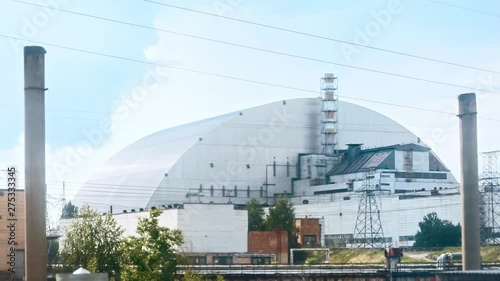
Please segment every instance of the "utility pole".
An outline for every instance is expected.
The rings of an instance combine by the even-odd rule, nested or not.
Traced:
[[[45,78],[44,57],[46,52],[44,48],[37,46],[29,46],[24,48],[25,120],[25,181],[26,185],[25,190],[25,241],[25,255],[26,281],[45,281],[47,277],[47,252],[46,229],[46,196],[45,173],[45,88]]]
[[[477,136],[477,122],[476,99],[474,92],[466,94],[462,94],[458,97],[459,102],[460,142],[461,168],[462,172],[461,177],[462,231],[463,271],[474,270],[480,270],[481,266],[480,253],[480,230],[478,174],[478,159]]]

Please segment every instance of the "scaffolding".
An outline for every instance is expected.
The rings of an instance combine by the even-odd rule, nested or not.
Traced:
[[[481,153],[483,160],[483,171],[480,177],[480,192],[481,204],[480,208],[481,224],[481,239],[483,244],[496,245],[500,245],[500,175],[497,168],[499,151],[493,151]]]
[[[337,117],[338,106],[337,89],[337,78],[331,73],[326,73],[325,75],[321,80],[321,84],[322,114],[322,154],[329,156],[334,156],[336,151],[338,126]]]
[[[377,191],[375,183],[375,168],[371,168],[365,171],[365,181],[361,190],[360,189],[361,195],[358,207],[357,217],[354,232],[354,239],[352,245],[353,247],[362,248],[385,248],[385,242],[383,233],[383,229],[380,217],[380,211],[377,204],[375,193]]]

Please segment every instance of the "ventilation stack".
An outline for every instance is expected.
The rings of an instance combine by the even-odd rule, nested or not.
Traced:
[[[338,105],[337,100],[337,78],[331,73],[326,73],[322,79],[321,77],[321,87],[322,109],[322,154],[329,156],[334,156],[335,154],[337,142],[337,134],[338,130],[337,125],[338,125],[337,118]]]
[[[476,97],[474,93],[469,93],[459,95],[459,110],[460,138],[461,172],[462,233],[463,271],[481,270],[480,247],[480,232],[478,175],[477,124]]]
[[[46,52],[44,48],[37,46],[26,46],[24,50],[25,116],[25,219],[25,252],[26,280],[33,281],[42,280],[46,280],[47,276],[47,252],[46,229],[46,202],[45,163],[45,56]]]

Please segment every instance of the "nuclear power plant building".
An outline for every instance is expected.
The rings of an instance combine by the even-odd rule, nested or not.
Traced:
[[[436,212],[440,218],[456,223],[460,221],[460,205],[459,185],[450,171],[434,152],[409,130],[382,114],[355,104],[337,100],[332,75],[327,75],[322,80],[321,98],[305,98],[279,101],[160,131],[138,140],[113,156],[95,173],[81,189],[74,200],[78,204],[86,203],[105,212],[112,206],[115,213],[133,209],[164,208],[178,207],[185,203],[230,203],[241,206],[253,197],[270,206],[278,196],[287,196],[294,204],[297,217],[321,218],[321,245],[345,247],[356,244],[364,245],[369,235],[378,237],[376,242],[389,246],[412,246],[419,223],[429,212]]]

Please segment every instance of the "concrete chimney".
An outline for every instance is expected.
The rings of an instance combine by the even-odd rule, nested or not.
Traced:
[[[474,92],[466,94],[462,94],[458,97],[459,102],[460,142],[461,168],[462,170],[461,177],[461,192],[462,214],[462,239],[463,269],[464,271],[481,269],[480,246],[479,200],[478,177],[478,159],[477,136],[477,122],[476,99]]]
[[[31,281],[45,281],[47,277],[46,213],[45,157],[45,105],[44,101],[45,83],[44,56],[46,52],[44,48],[37,46],[29,46],[24,48],[25,107],[25,213],[26,217],[25,226],[25,258],[26,280]]]

